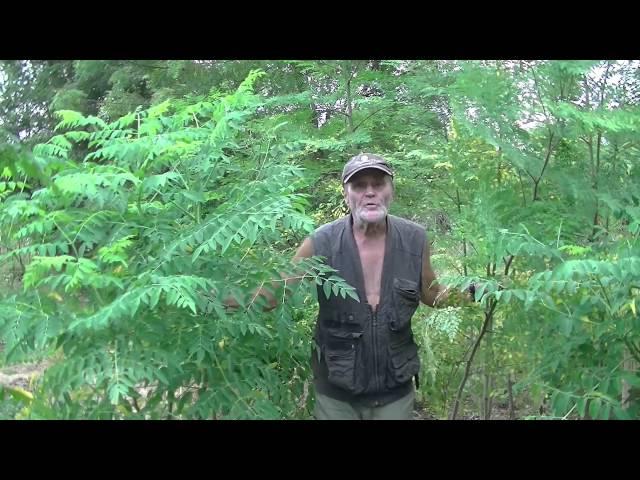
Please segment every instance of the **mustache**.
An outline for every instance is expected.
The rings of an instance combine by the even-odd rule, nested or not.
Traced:
[[[365,208],[369,205],[374,205],[381,208],[385,209],[389,208],[384,204],[380,203],[365,203],[360,205],[356,208]]]
[[[356,208],[350,210],[359,216],[365,216],[368,210],[366,205],[363,205]],[[388,213],[388,209],[385,205],[379,204],[378,203],[377,208],[383,216],[384,215]]]

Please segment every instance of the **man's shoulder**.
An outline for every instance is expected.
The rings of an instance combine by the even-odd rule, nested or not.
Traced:
[[[392,224],[401,229],[406,230],[412,231],[416,233],[425,233],[426,231],[425,227],[413,221],[400,217],[393,215],[387,215],[390,219]]]
[[[322,225],[316,228],[316,229],[313,233],[314,236],[323,235],[330,235],[334,234],[336,228],[341,228],[344,224],[346,218],[347,220],[348,215],[342,217],[328,223]]]
[[[325,256],[329,255],[329,252],[336,248],[338,244],[335,242],[341,237],[341,233],[343,232],[346,225],[346,219],[348,219],[348,215],[322,225],[315,230],[311,236],[314,247],[315,254]]]

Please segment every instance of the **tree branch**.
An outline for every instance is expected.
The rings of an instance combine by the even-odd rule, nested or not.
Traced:
[[[333,107],[325,107],[321,109],[325,112],[329,111],[333,113],[337,113],[343,115],[347,117],[349,116],[347,113],[343,112],[340,110],[336,109]]]
[[[505,263],[505,267],[504,274],[505,276],[508,275],[511,264],[515,256],[514,255],[510,255],[508,259]]]
[[[457,205],[457,203],[456,198],[449,194],[447,191],[440,187],[435,184],[431,184],[432,187],[442,192],[443,193]],[[414,177],[416,178],[420,177],[418,176]]]
[[[552,146],[554,134],[552,131],[549,138],[549,143],[547,148],[547,152],[543,167],[538,178],[533,182],[535,183],[534,190],[533,201],[536,201],[538,198],[538,186],[541,179],[549,162],[551,153],[553,149],[553,144]]]
[[[151,68],[155,69],[168,70],[170,66],[164,65],[158,65],[141,63],[138,61],[129,60],[125,60],[115,63],[119,66],[124,66],[125,64],[129,64],[145,68]]]
[[[366,121],[374,115],[383,110],[387,108],[391,107],[391,105],[387,105],[387,106],[381,108],[375,111],[369,115],[355,126],[353,129],[354,132]]]
[[[550,121],[543,101],[542,98],[537,77],[535,73],[535,67],[532,67],[531,70],[534,80],[536,91],[537,96],[542,108],[544,116],[548,120],[546,121]]]
[[[611,66],[611,62],[609,61],[608,60],[607,65],[602,81],[601,93],[600,98],[600,103],[599,105],[601,109],[604,103],[604,99],[607,83],[609,72]]]

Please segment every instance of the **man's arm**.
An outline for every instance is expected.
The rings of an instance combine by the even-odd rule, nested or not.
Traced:
[[[252,294],[250,303],[253,303],[257,297],[262,297],[267,300],[267,304],[263,309],[263,311],[270,311],[276,308],[279,302],[277,298],[269,291],[265,287],[260,287]],[[292,260],[294,264],[305,258],[309,258],[313,256],[313,244],[311,237],[307,237],[299,247]],[[271,282],[272,289],[275,290],[280,282],[284,281],[287,287],[297,283],[301,280],[299,276],[289,276],[282,274],[282,281],[275,281]],[[225,299],[224,303],[226,307],[234,310],[241,307],[234,297],[229,297]]]
[[[425,251],[423,256],[422,271],[422,284],[421,299],[423,303],[434,308],[442,307],[457,304],[462,304],[469,303],[470,299],[466,297],[463,293],[455,290],[451,290],[437,283],[436,275],[431,265],[430,256],[430,248],[428,240],[425,246]]]
[[[438,284],[435,273],[433,270],[430,259],[430,248],[429,243],[427,240],[425,247],[422,264],[422,283],[421,300],[424,304],[436,308],[448,295],[445,287]]]
[[[300,246],[297,251],[293,258],[293,261],[296,262],[304,258],[308,258],[312,257],[314,253],[313,244],[311,237],[307,237]]]

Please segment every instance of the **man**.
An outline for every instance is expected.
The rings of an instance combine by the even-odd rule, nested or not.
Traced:
[[[317,419],[411,419],[415,395],[412,379],[418,380],[420,362],[411,329],[411,319],[420,301],[433,307],[445,300],[447,293],[437,282],[430,261],[429,246],[424,229],[415,223],[387,214],[393,195],[393,172],[386,160],[377,155],[362,153],[350,159],[344,167],[342,174],[343,192],[350,214],[319,228],[303,242],[296,254],[296,258],[324,255],[327,264],[337,270],[339,275],[356,288],[360,301],[333,295],[329,299],[318,289],[319,312],[314,339],[315,346],[312,358],[316,399],[314,414]]]
[[[318,289],[319,313],[315,329],[312,362],[316,400],[314,415],[316,419],[411,419],[415,395],[413,380],[418,381],[420,361],[411,328],[411,319],[421,301],[432,307],[442,303],[448,296],[447,290],[438,285],[430,261],[429,246],[424,228],[410,221],[387,214],[393,198],[393,171],[385,159],[377,155],[362,153],[348,160],[342,171],[343,196],[351,214],[320,227],[302,243],[293,260],[319,255],[344,279],[356,289],[360,301],[333,295],[327,299],[322,290]],[[268,297],[271,309],[278,303],[272,295],[261,289],[258,294]]]

